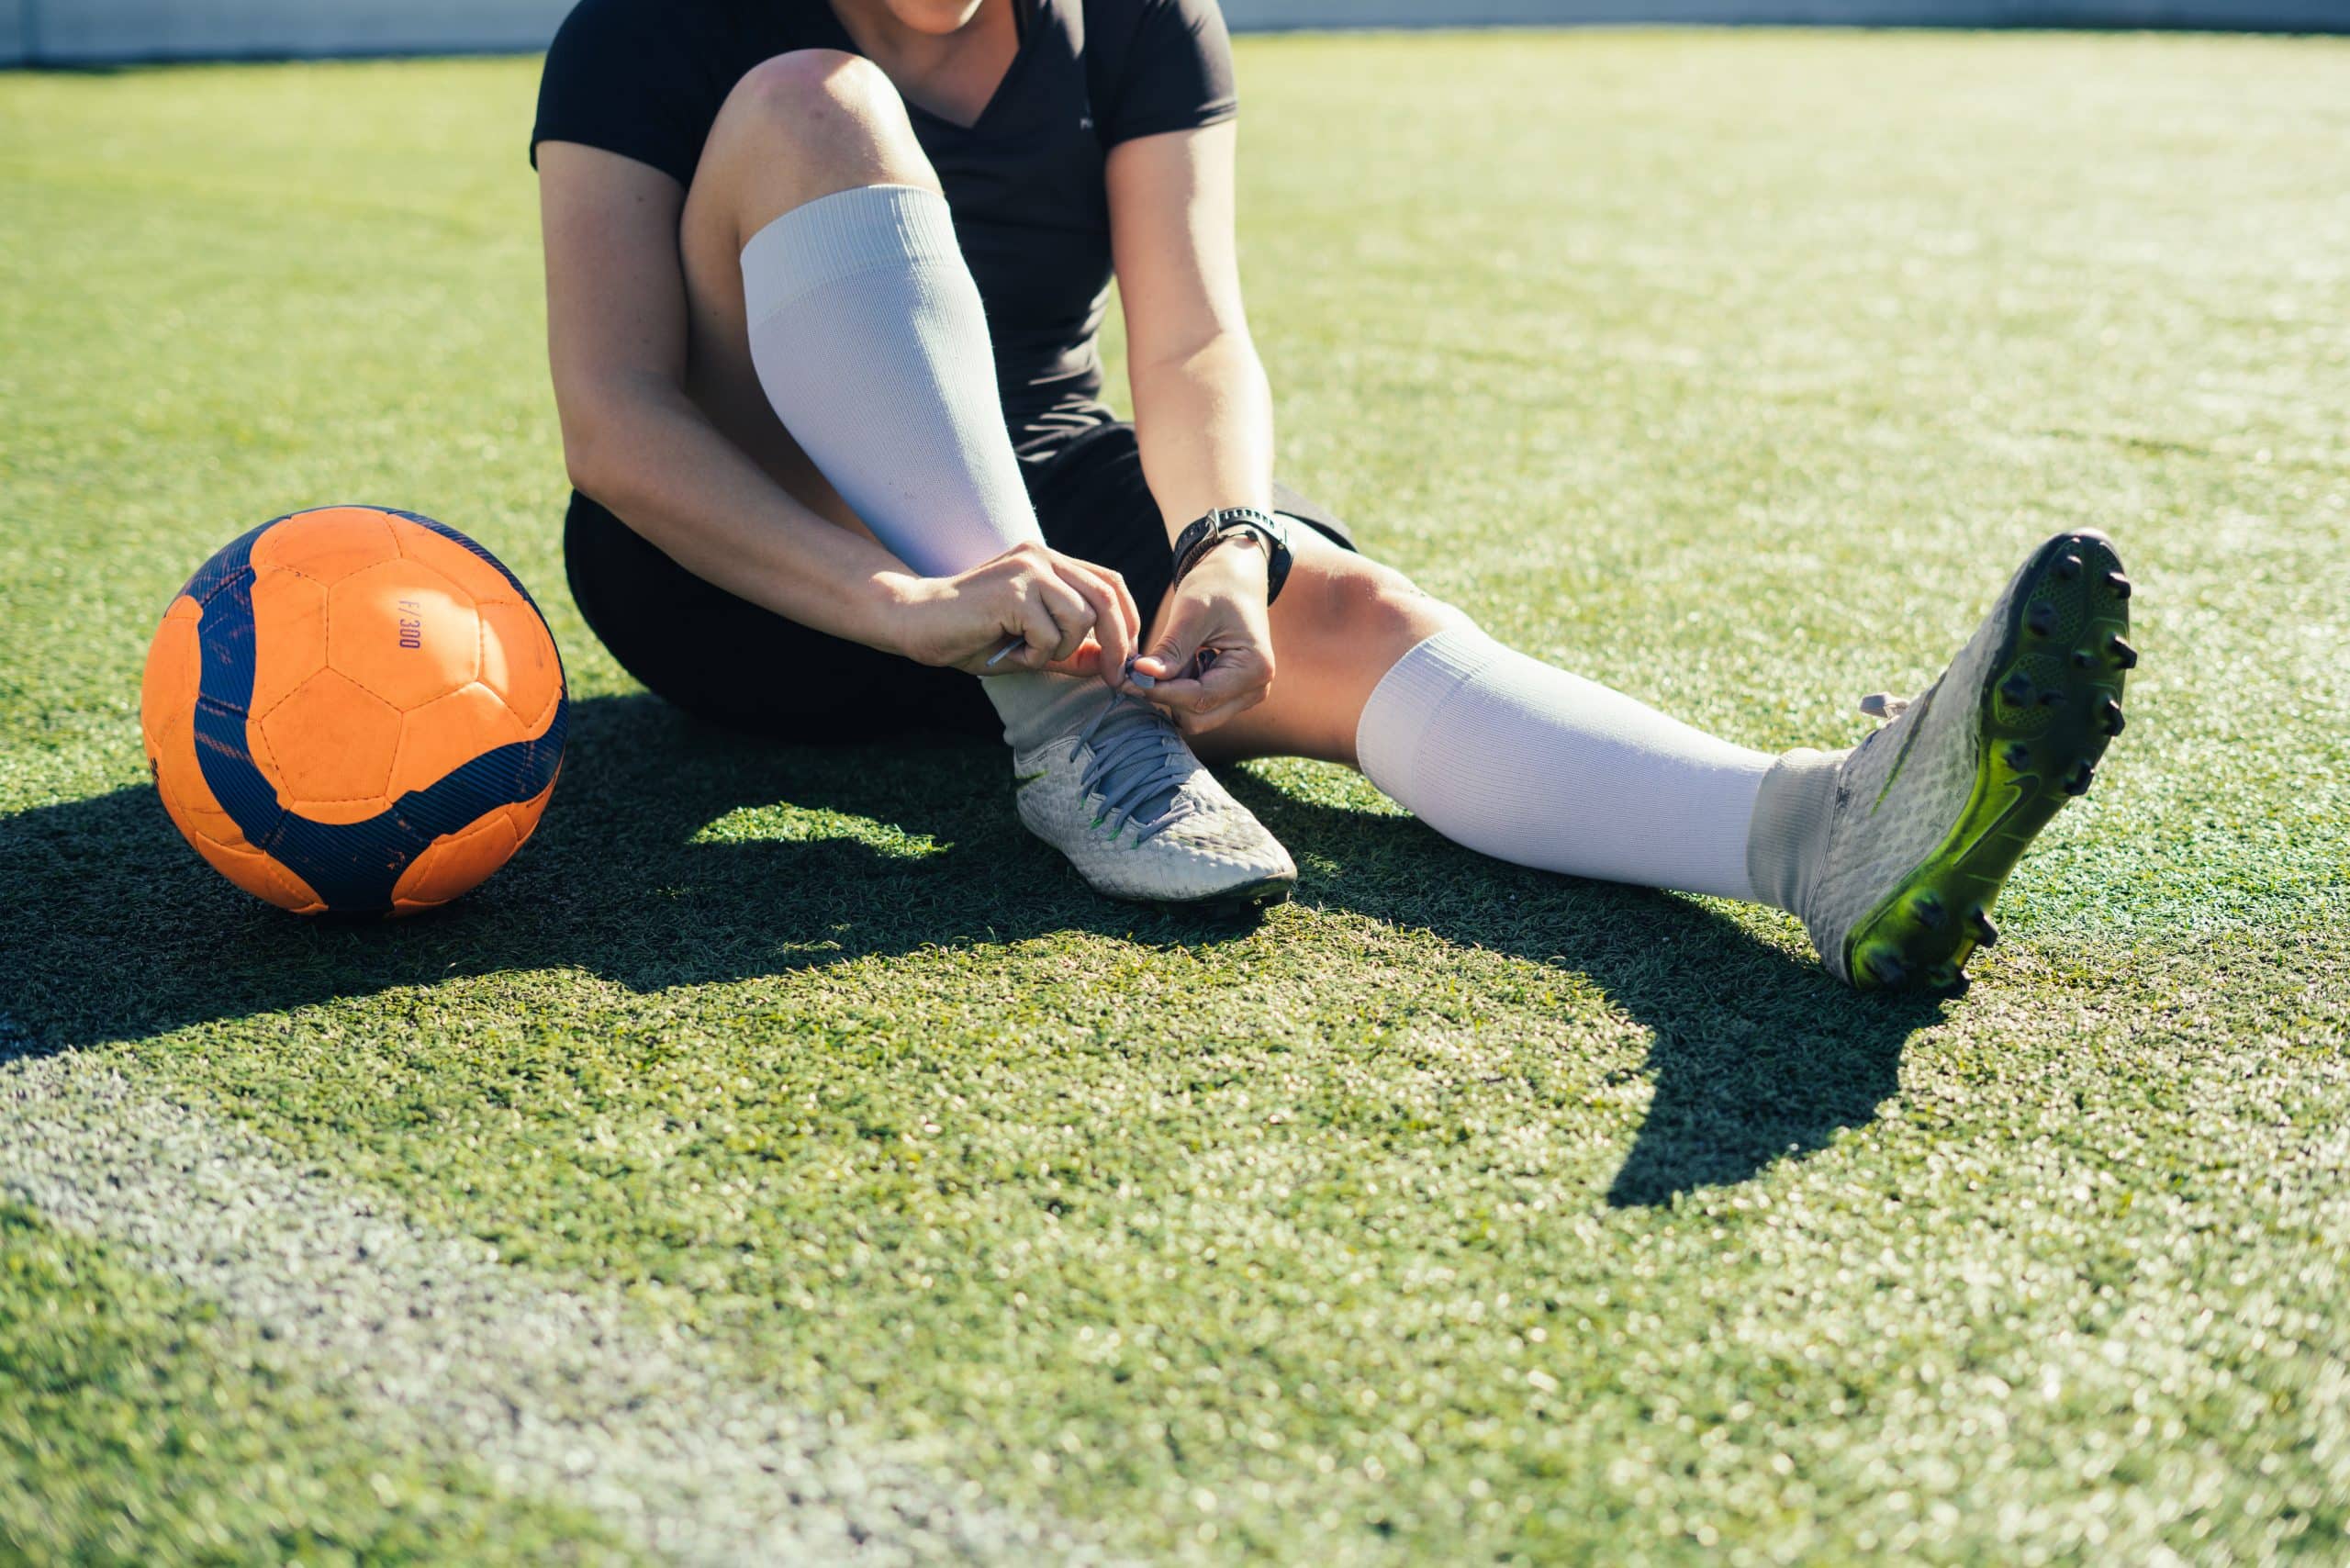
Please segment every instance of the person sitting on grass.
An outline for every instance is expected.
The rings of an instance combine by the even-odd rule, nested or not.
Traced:
[[[1289,754],[1350,764],[1432,827],[1469,847],[1527,867],[1771,903],[1802,918],[1831,972],[1859,986],[1946,985],[1993,932],[1986,910],[2016,860],[2120,731],[2129,585],[2109,540],[2080,530],[2035,549],[1941,679],[1915,703],[1872,700],[1885,724],[1854,750],[1768,756],[1704,734],[1615,691],[1514,652],[1358,548],[1345,524],[1274,480],[1270,390],[1243,315],[1235,242],[1236,102],[1228,38],[1213,0],[582,0],[551,46],[531,146],[542,189],[552,369],[574,495],[565,527],[568,580],[590,628],[648,689],[694,713],[801,741],[934,728],[1003,734],[1023,820],[1103,894],[1148,901],[1264,902],[1288,894],[1292,858],[1201,763]],[[1126,324],[1132,424],[1104,408],[1098,337],[1114,274]]]

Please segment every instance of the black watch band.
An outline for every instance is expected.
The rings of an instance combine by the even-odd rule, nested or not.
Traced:
[[[1188,524],[1175,541],[1173,581],[1180,583],[1202,556],[1227,538],[1241,535],[1256,538],[1267,556],[1267,601],[1270,605],[1280,594],[1292,566],[1292,557],[1286,521],[1259,509],[1242,507],[1214,510]]]

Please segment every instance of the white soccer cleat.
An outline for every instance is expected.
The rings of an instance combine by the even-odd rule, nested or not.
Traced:
[[[1168,719],[1139,700],[1121,695],[1076,733],[1014,754],[1016,799],[1022,819],[1031,831],[1063,853],[1088,884],[1107,896],[1137,902],[1260,906],[1285,901],[1297,880],[1295,866],[1286,850],[1202,765]]]
[[[1790,752],[1766,779],[1753,841],[1796,846],[1772,868],[1750,857],[1759,891],[1802,918],[1830,970],[1860,989],[1953,985],[1974,950],[1997,939],[1987,913],[2014,865],[2063,804],[2087,791],[2109,740],[2121,732],[2124,675],[2138,660],[2126,639],[2132,587],[2108,538],[2090,529],[2051,538],[2023,564],[1985,622],[1933,687],[1914,701],[1871,698],[1863,709],[1890,721],[1849,753]]]

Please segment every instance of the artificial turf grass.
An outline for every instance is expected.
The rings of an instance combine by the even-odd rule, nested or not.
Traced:
[[[1253,934],[1192,927],[1091,901],[1015,828],[984,748],[781,751],[696,731],[627,691],[555,586],[559,468],[540,366],[521,62],[171,73],[0,82],[0,159],[26,241],[0,252],[9,386],[0,616],[0,878],[46,920],[10,938],[8,1002],[50,1048],[93,1048],[551,1271],[629,1281],[649,1316],[708,1328],[753,1377],[884,1429],[923,1434],[991,1490],[1110,1525],[1147,1551],[1330,1558],[1560,1551],[1833,1553],[1897,1543],[1950,1557],[2337,1547],[2345,1469],[2339,1328],[2344,788],[2342,562],[2350,207],[2324,175],[2350,62],[2324,42],[1742,35],[1248,41],[1245,252],[1254,317],[1281,394],[1287,470],[1393,558],[1515,640],[1756,745],[1849,738],[1853,695],[1929,680],[2034,537],[2083,521],[2112,529],[2144,591],[2132,730],[2000,906],[2008,937],[1964,1002],[1863,1003],[1808,971],[1783,917],[1495,868],[1433,841],[1337,770],[1281,764],[1246,788],[1307,869],[1302,902]],[[543,839],[467,908],[392,930],[297,926],[236,897],[172,839],[136,778],[135,674],[154,614],[193,563],[262,515],[343,498],[418,506],[476,532],[531,581],[565,640],[582,722]]]
[[[1454,1531],[1529,1551],[1601,1548],[1642,1489],[1704,1529],[1819,1551],[1850,1549],[2014,1489],[2023,1540],[2190,1540],[2178,1497],[2212,1497],[2280,1440],[2310,1450],[2315,1480],[2278,1495],[2308,1529],[2333,1529],[2332,1271],[2283,1267],[2218,1328],[2147,1315],[2138,1254],[2250,1205],[2281,1259],[2337,1257],[2342,1226],[2304,1187],[2270,1209],[2241,1159],[2265,1129],[2322,1127],[2342,1028],[2343,967],[2317,936],[2075,949],[2061,968],[2010,945],[1967,1002],[1883,1005],[1852,996],[1704,904],[1495,868],[1392,818],[1333,813],[1251,790],[1309,868],[1304,904],[1253,932],[1141,917],[1058,881],[1007,901],[988,871],[1029,847],[989,824],[988,752],[781,754],[700,733],[640,699],[584,715],[608,763],[636,724],[672,783],[674,818],[641,826],[567,907],[526,863],[449,921],[357,927],[234,922],[130,983],[84,990],[136,1027],[210,1012],[225,1018],[136,1047],[125,1070],[255,1123],[299,1156],[398,1190],[412,1212],[480,1233],[530,1268],[622,1283],[654,1315],[713,1333],[763,1384],[923,1437],[1024,1501],[1145,1496],[1155,1550],[1212,1495],[1222,1538],[1281,1552],[1304,1515],[1393,1527],[1404,1550]],[[1908,1481],[1919,1518],[1885,1513],[1864,1481],[1863,1427],[1926,1462],[1959,1439],[1937,1423],[2010,1419],[2057,1442],[2065,1423],[2005,1408],[1987,1383],[1948,1413],[1871,1414],[1916,1394],[1908,1363],[1928,1351],[2036,1391],[2053,1376],[2092,1444],[2127,1394],[2223,1413],[2186,1487],[2085,1484],[2050,1451],[1953,1489],[1957,1462]],[[1788,1453],[1796,1494],[1841,1502],[1790,1522],[1753,1514],[1788,1492],[1721,1489],[1718,1466],[1659,1482],[1673,1449],[1613,1464],[1609,1484],[1564,1492],[1562,1445],[1604,1441],[1574,1390],[1624,1418],[1612,1382],[1677,1387],[1646,1341],[1714,1347],[1725,1388],[1785,1371],[1735,1349],[1740,1334],[1807,1347],[1811,1377],[1775,1403],[1716,1396],[1714,1441]],[[2115,1335],[2195,1330],[2166,1388],[2100,1361]],[[124,884],[171,877],[178,845],[126,824]],[[1335,1391],[1402,1387],[1407,1408],[1352,1425]],[[871,769],[865,818],[833,807],[845,757]],[[728,809],[710,775],[809,804]],[[105,973],[139,969],[129,933],[84,954]],[[2111,1332],[2017,1370],[2084,1322]],[[1485,1497],[1545,1503],[1531,1518],[1476,1514]],[[2038,1294],[2037,1313],[2000,1308],[2002,1280]],[[1377,1448],[1401,1439],[1425,1455],[1406,1472]],[[2225,1338],[2304,1339],[2276,1357]],[[1729,1344],[1715,1319],[1751,1292]],[[665,843],[660,826],[733,824]],[[660,902],[668,919],[602,919]],[[101,924],[64,902],[86,943]]]
[[[259,1336],[101,1247],[52,1229],[23,1207],[0,1203],[0,1556],[13,1562],[132,1563],[143,1568],[241,1562],[625,1562],[638,1561],[587,1513],[512,1497],[463,1465],[386,1441],[350,1397],[322,1389],[271,1354]]]

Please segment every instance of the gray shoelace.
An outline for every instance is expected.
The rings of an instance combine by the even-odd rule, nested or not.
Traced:
[[[1915,700],[1889,693],[1874,693],[1862,698],[1858,705],[1860,713],[1888,722],[1897,718],[1912,705]]]
[[[1100,790],[1104,804],[1095,826],[1105,826],[1113,838],[1130,824],[1136,828],[1136,843],[1146,842],[1189,813],[1192,802],[1180,799],[1177,791],[1197,765],[1175,727],[1157,710],[1134,698],[1120,695],[1080,732],[1079,742],[1089,749],[1090,759],[1080,778],[1081,792]]]

